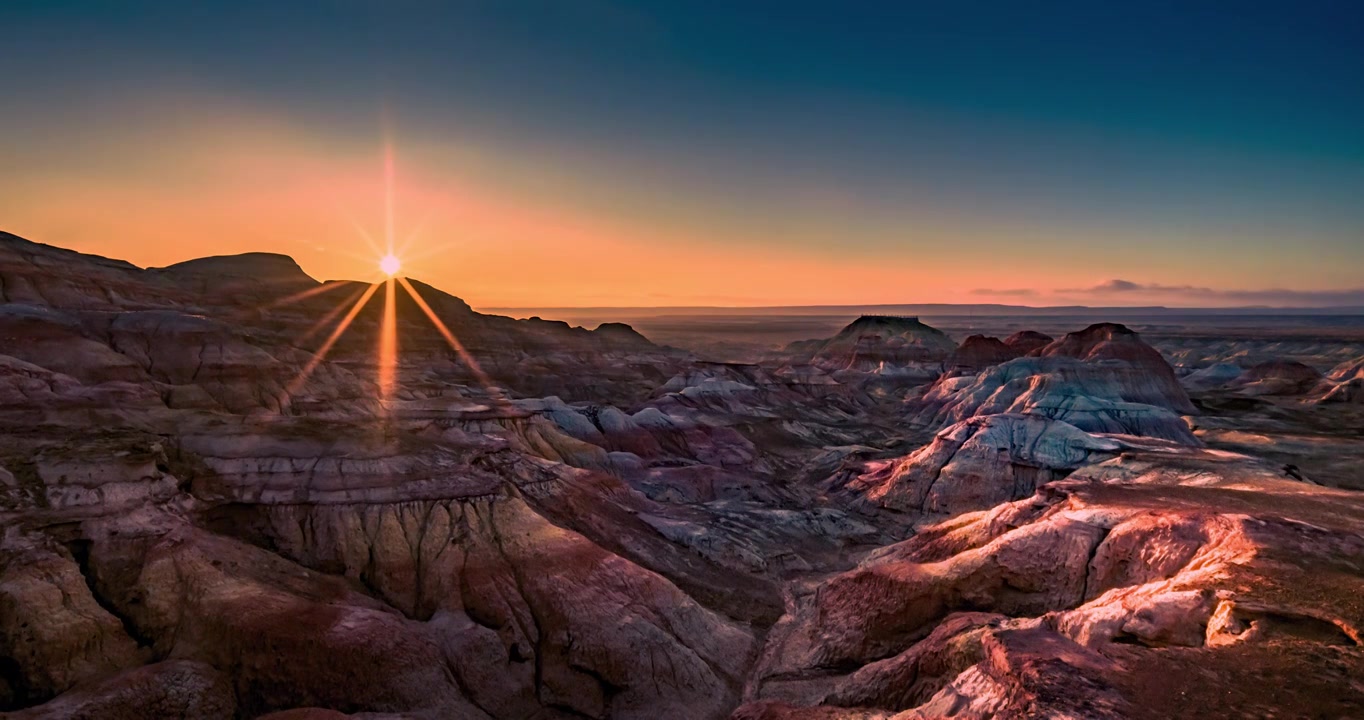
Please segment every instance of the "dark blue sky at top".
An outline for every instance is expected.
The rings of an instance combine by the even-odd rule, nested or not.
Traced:
[[[613,162],[715,197],[779,196],[783,178],[803,177],[855,194],[871,207],[892,207],[910,197],[967,211],[994,206],[1131,223],[1176,223],[1209,217],[1250,226],[1281,221],[1337,252],[1364,241],[1364,2],[602,2],[449,2],[345,0],[323,3],[10,2],[0,7],[6,40],[0,52],[0,88],[7,98],[1,124],[41,127],[50,116],[92,107],[131,88],[166,84],[257,104],[336,133],[372,138],[380,107],[393,109],[404,132],[438,134],[448,127],[529,147],[552,146]]]

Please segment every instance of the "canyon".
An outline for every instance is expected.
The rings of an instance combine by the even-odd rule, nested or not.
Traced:
[[[734,349],[732,341],[690,344],[610,321],[588,329],[560,320],[489,315],[419,280],[315,281],[287,256],[254,252],[149,269],[0,234],[0,718],[420,719],[695,718],[777,719],[1355,717],[1364,707],[1364,335],[1348,331],[1252,336],[1204,327],[1152,337],[1119,322],[1009,321],[967,332],[902,315],[863,315],[824,335]]]

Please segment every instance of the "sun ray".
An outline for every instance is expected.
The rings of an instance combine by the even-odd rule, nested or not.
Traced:
[[[455,245],[448,242],[433,248],[413,249],[431,213],[400,239],[396,232],[396,175],[393,143],[386,135],[383,146],[383,215],[382,238],[372,234],[338,203],[339,213],[347,220],[378,259],[377,266],[381,278],[356,291],[310,326],[297,341],[300,346],[330,326],[330,334],[287,387],[284,401],[291,401],[293,394],[298,393],[383,284],[384,304],[378,329],[377,382],[381,413],[387,414],[389,401],[395,396],[398,379],[398,348],[397,285],[401,284],[405,292],[418,306],[492,401],[500,404],[507,403],[506,390],[496,386],[474,357],[435,312],[409,280],[398,275],[408,261],[433,256]],[[276,301],[276,305],[289,304],[331,291],[349,283],[333,281]],[[339,249],[341,253],[354,257],[361,256]],[[340,321],[335,318],[349,307]]]
[[[413,225],[411,230],[406,233],[394,252],[398,257],[406,257],[414,240],[416,240],[425,229],[432,216],[432,211],[427,211],[417,223]]]
[[[405,278],[399,276],[398,281],[462,361],[467,365],[478,381],[489,393],[495,400],[502,400],[502,390],[492,383],[491,378],[484,373],[476,360],[454,335],[409,281]]]
[[[364,292],[314,355],[286,389],[286,394],[289,399],[301,388],[308,378],[325,359],[331,349],[354,320],[372,296],[377,292],[379,284],[372,284]]]
[[[295,344],[301,345],[311,339],[315,334],[328,325],[342,312],[354,303],[364,292],[366,288],[362,287],[355,290],[346,300],[339,304],[308,328],[302,335],[295,339]]]
[[[374,254],[383,254],[382,248],[368,231],[356,220],[350,219],[351,224],[364,240]]]
[[[428,248],[414,251],[406,250],[400,250],[397,254],[404,262],[411,263],[435,256],[445,251],[456,247],[458,243],[450,242]]]
[[[395,383],[397,363],[397,322],[395,284],[391,277],[385,281],[385,304],[381,329],[379,353],[379,386],[381,399],[385,401],[391,399]]]
[[[335,254],[343,255],[348,258],[358,261],[363,264],[369,264],[375,256],[382,255],[382,252],[375,254],[364,254],[345,250],[340,248],[328,251]],[[335,282],[347,282],[345,281],[332,281]],[[369,283],[374,281],[365,281]]]
[[[394,155],[392,142],[385,142],[384,165],[385,197],[385,240],[386,254],[392,256],[395,250],[394,243],[395,239],[394,220]]]
[[[287,305],[320,295],[345,286],[350,284],[344,281],[326,281],[322,285],[277,299],[263,306],[264,309],[272,309]]]

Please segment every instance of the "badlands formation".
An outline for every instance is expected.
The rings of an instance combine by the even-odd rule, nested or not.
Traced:
[[[1364,355],[1330,357],[1332,368],[1271,358],[1237,358],[1203,344],[1163,354],[1122,324],[954,339],[912,318],[862,317],[831,338],[801,342],[756,364],[717,362],[653,343],[623,324],[587,329],[480,314],[459,299],[413,280],[412,284],[478,367],[453,348],[402,289],[393,295],[397,366],[379,362],[386,312],[381,290],[336,334],[365,284],[315,282],[284,255],[250,254],[148,269],[0,235],[0,717],[12,720],[175,718],[307,720],[342,718],[1112,718],[1364,717],[1364,478],[1359,477]]]

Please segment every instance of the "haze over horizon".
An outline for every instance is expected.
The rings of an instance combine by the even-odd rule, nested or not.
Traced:
[[[812,3],[697,6],[693,3],[377,3],[345,0],[264,8],[212,2],[185,8],[168,3],[17,2],[0,9],[10,39],[0,51],[0,86],[8,108],[0,118],[0,228],[33,240],[157,267],[212,254],[282,251],[316,278],[369,278],[378,263],[355,227],[384,236],[385,147],[393,148],[395,236],[412,240],[403,273],[454,293],[477,307],[756,306],[960,303],[1291,307],[1364,305],[1364,97],[1356,81],[1364,67],[1364,7],[1344,2],[1242,4],[1232,16],[1213,3],[1146,4],[1132,9],[1074,3],[913,6],[838,11]]]

